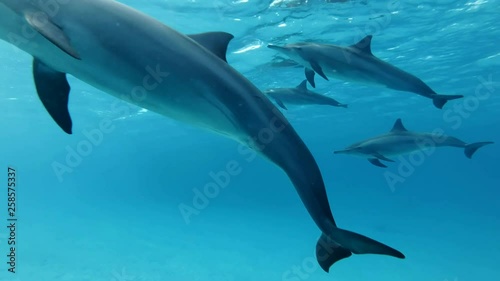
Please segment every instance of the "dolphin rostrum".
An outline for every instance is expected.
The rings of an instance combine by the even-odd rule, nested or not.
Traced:
[[[467,158],[472,158],[473,154],[480,148],[494,142],[480,142],[468,144],[454,137],[448,136],[438,133],[421,133],[408,131],[404,126],[401,119],[397,119],[390,132],[350,145],[345,150],[334,151],[335,154],[349,154],[368,158],[368,161],[374,165],[381,167],[388,167],[379,160],[395,162],[388,157],[406,154],[416,151],[422,151],[432,149],[436,147],[453,147],[464,148],[464,152]]]
[[[116,1],[108,0],[41,1],[21,0],[0,0],[0,37],[33,56],[33,75],[38,96],[48,112],[58,125],[68,134],[72,134],[72,123],[68,109],[70,87],[65,75],[69,74],[113,96],[179,121],[224,135],[250,147],[259,152],[286,172],[294,185],[303,203],[322,233],[317,245],[318,262],[325,271],[334,263],[353,254],[380,254],[403,258],[403,254],[392,248],[369,238],[337,227],[332,214],[320,170],[310,151],[283,115],[261,91],[226,62],[227,46],[233,35],[222,32],[206,33],[187,36],[142,13]]]
[[[368,35],[356,44],[348,46],[341,46],[329,44],[307,43],[303,42],[282,46],[268,45],[269,48],[274,49],[287,55],[291,58],[305,67],[305,74],[307,79],[314,88],[315,86],[314,77],[316,73],[325,79],[332,78],[338,78],[346,81],[357,82],[368,85],[375,85],[382,86],[399,91],[412,92],[425,97],[432,99],[435,106],[441,110],[447,101],[464,97],[461,95],[439,95],[420,79],[411,74],[400,69],[372,55],[371,46],[372,35]]]
[[[343,104],[334,99],[311,91],[307,89],[307,80],[303,80],[299,85],[294,88],[277,88],[271,89],[264,91],[264,94],[273,99],[283,109],[287,110],[286,104],[304,105],[308,104],[327,105],[346,108],[349,106],[347,104]]]

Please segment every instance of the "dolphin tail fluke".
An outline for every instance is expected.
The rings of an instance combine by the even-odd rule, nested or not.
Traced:
[[[329,272],[330,267],[335,263],[340,260],[351,256],[352,252],[336,243],[332,240],[326,235],[322,234],[318,240],[316,247],[316,257],[318,262],[320,266],[325,272]]]
[[[480,148],[484,146],[489,144],[493,144],[493,142],[476,142],[478,143],[474,143],[466,145],[464,149],[464,152],[467,158],[471,159],[475,152]]]
[[[346,230],[345,230],[332,226],[331,231],[328,235],[322,234],[317,243],[316,248],[316,257],[320,265],[325,272],[328,272],[330,267],[339,260],[346,258],[352,255],[352,253],[357,254],[373,254],[386,255],[403,259],[406,257],[400,252],[384,244],[362,235]]]
[[[459,98],[463,98],[463,95],[439,95],[437,94],[432,96],[433,100],[433,103],[437,108],[442,109],[445,104],[450,100],[459,99]]]

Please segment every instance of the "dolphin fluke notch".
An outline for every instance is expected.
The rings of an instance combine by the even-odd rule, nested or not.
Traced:
[[[352,255],[352,253],[357,254],[374,254],[385,255],[403,259],[405,258],[404,254],[397,250],[377,241],[362,235],[346,230],[345,230],[332,226],[329,235],[322,234],[316,245],[316,257],[320,265],[325,272],[329,272],[329,268],[335,263],[342,259],[346,258]]]
[[[464,149],[464,152],[467,158],[471,159],[475,152],[480,148],[484,146],[489,144],[493,144],[495,142],[476,142],[478,143],[474,143],[466,145]]]
[[[438,109],[442,109],[445,104],[450,100],[452,100],[462,98],[465,96],[461,95],[437,95],[437,94],[432,96],[433,102],[433,103]]]

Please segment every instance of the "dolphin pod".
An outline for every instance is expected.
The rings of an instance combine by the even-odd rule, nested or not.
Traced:
[[[334,151],[335,154],[346,154],[364,157],[371,163],[376,166],[385,168],[387,166],[380,161],[396,162],[389,157],[407,154],[416,151],[420,151],[436,147],[454,147],[463,148],[465,156],[470,159],[478,149],[486,145],[494,143],[489,141],[472,143],[469,144],[455,137],[434,133],[421,133],[408,131],[403,124],[401,119],[397,119],[392,128],[388,133],[370,138],[353,144],[342,150]]]
[[[61,129],[68,134],[72,133],[73,122],[68,109],[70,86],[67,80],[68,74],[110,95],[165,116],[227,137],[251,147],[278,166],[288,175],[307,210],[321,232],[316,248],[316,257],[322,269],[328,272],[331,265],[354,254],[377,254],[405,258],[401,252],[365,236],[339,228],[334,220],[319,167],[308,148],[284,116],[260,90],[226,62],[227,45],[233,37],[230,33],[219,32],[185,35],[142,13],[118,2],[110,0],[53,1],[58,7],[46,6],[44,1],[16,0],[0,0],[0,38],[33,56],[33,75],[37,94],[48,113]],[[264,130],[273,130],[273,139],[269,142],[256,137]]]
[[[312,86],[315,87],[315,83],[314,78],[316,73],[326,80],[329,80],[328,77],[341,79],[347,81],[369,85],[383,86],[397,91],[412,92],[425,97],[432,99],[434,106],[440,109],[450,100],[461,98],[464,95],[444,95],[438,94],[420,79],[411,74],[400,69],[376,57],[372,54],[371,45],[372,36],[370,34],[357,43],[349,46],[341,46],[329,44],[309,43],[304,42],[279,46],[270,44],[268,47],[287,55],[298,63],[305,67],[305,76]]]

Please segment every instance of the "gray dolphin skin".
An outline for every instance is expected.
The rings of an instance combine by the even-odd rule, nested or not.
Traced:
[[[368,158],[369,162],[376,166],[385,168],[387,166],[380,161],[384,161],[395,162],[389,157],[407,154],[416,151],[421,151],[437,147],[454,147],[463,148],[467,158],[471,159],[475,152],[480,148],[494,142],[480,142],[468,144],[454,137],[435,133],[421,133],[408,131],[404,126],[401,119],[397,119],[390,132],[350,145],[345,150],[334,151],[335,154],[346,154],[360,156],[364,158]]]
[[[420,79],[411,74],[400,69],[374,56],[371,50],[371,44],[372,36],[368,35],[356,44],[349,46],[341,46],[329,44],[307,43],[301,43],[289,44],[284,46],[268,45],[268,47],[287,55],[298,63],[305,67],[305,74],[307,79],[314,88],[315,86],[314,77],[316,73],[328,81],[328,77],[369,85],[383,86],[397,91],[412,92],[425,97],[432,99],[435,106],[441,110],[447,101],[464,97],[461,95],[439,95]]]
[[[329,105],[331,106],[347,108],[348,106],[347,104],[343,104],[334,99],[311,91],[307,89],[307,80],[303,80],[299,85],[294,88],[276,88],[267,90],[262,93],[274,100],[282,109],[288,110],[285,104],[302,105]]]
[[[322,233],[316,247],[316,254],[320,265],[326,271],[337,261],[355,254],[377,254],[405,258],[401,252],[369,238],[337,227],[333,217],[320,170],[310,151],[283,115],[261,91],[225,61],[227,46],[233,35],[223,32],[199,34],[187,36],[136,10],[112,0],[35,1],[23,0],[0,0],[0,38],[34,56],[33,69],[34,81],[39,98],[55,122],[68,134],[72,134],[72,123],[68,109],[70,87],[66,78],[68,74],[111,95],[176,120],[218,133],[251,147],[281,168],[290,178],[310,215]]]

